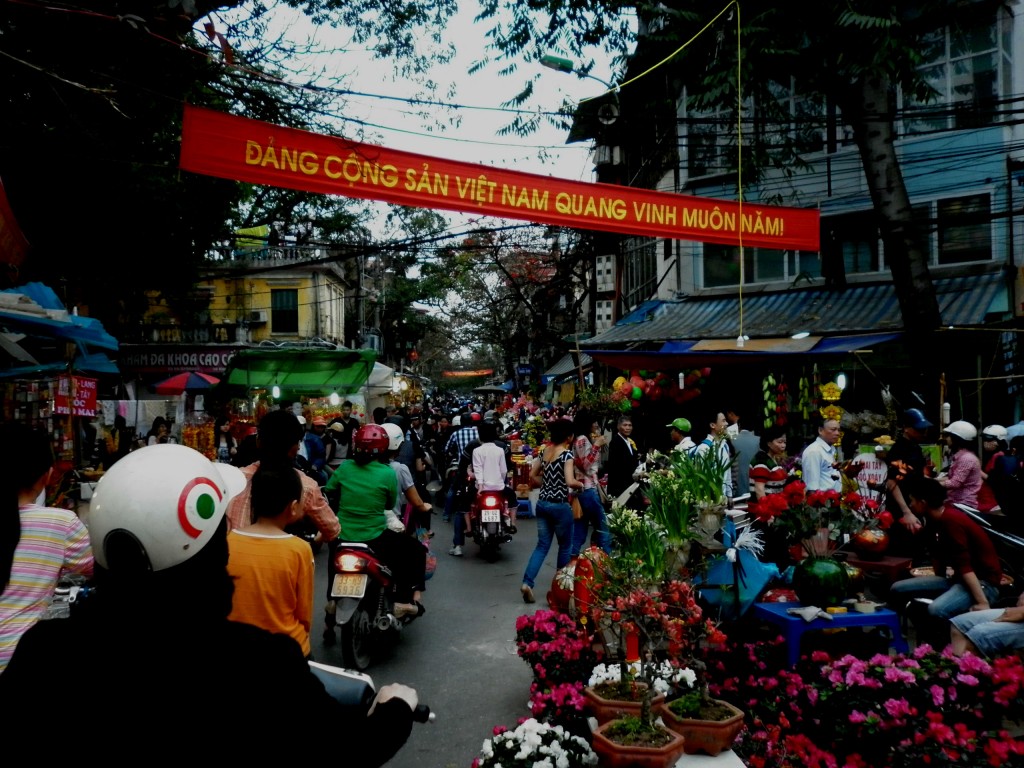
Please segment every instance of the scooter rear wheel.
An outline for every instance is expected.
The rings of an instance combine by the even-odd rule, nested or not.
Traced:
[[[482,555],[490,564],[498,560],[500,547],[499,543],[492,538],[487,540],[486,540],[482,546]]]
[[[373,628],[370,614],[362,607],[358,607],[347,623],[341,624],[341,645],[343,658],[346,666],[361,671],[367,669],[371,663],[372,651],[372,640]]]

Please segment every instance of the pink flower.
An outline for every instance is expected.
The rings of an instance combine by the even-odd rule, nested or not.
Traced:
[[[912,715],[916,713],[906,700],[907,699],[889,699],[883,703],[883,707],[890,716],[895,717],[904,717]]]

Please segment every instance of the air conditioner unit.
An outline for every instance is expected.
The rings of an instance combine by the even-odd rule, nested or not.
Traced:
[[[250,323],[260,323],[265,324],[268,320],[268,314],[266,310],[256,310],[249,313],[248,319]]]

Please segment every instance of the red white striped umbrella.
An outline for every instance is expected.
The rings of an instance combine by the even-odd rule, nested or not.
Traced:
[[[154,390],[157,394],[170,395],[179,395],[185,392],[208,389],[220,382],[218,378],[204,373],[196,372],[183,372],[172,376],[154,385]]]

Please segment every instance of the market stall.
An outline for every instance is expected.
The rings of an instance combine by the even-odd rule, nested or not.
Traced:
[[[275,404],[300,404],[301,409],[313,416],[321,416],[329,420],[339,415],[341,403],[347,399],[355,403],[360,399],[365,409],[364,389],[374,370],[376,353],[372,350],[355,350],[346,348],[320,349],[268,347],[240,351],[231,359],[221,383],[233,397],[232,410],[241,422],[256,424],[264,413]],[[354,408],[353,414],[363,422],[366,413],[359,414]]]
[[[118,368],[105,354],[118,349],[118,341],[104,330],[100,322],[67,310],[54,291],[44,284],[35,282],[0,292],[0,392],[3,404],[0,418],[19,421],[44,430],[51,436],[58,469],[51,492],[51,502],[58,503],[74,471],[91,463],[97,433],[95,419],[104,376],[118,376]]]

